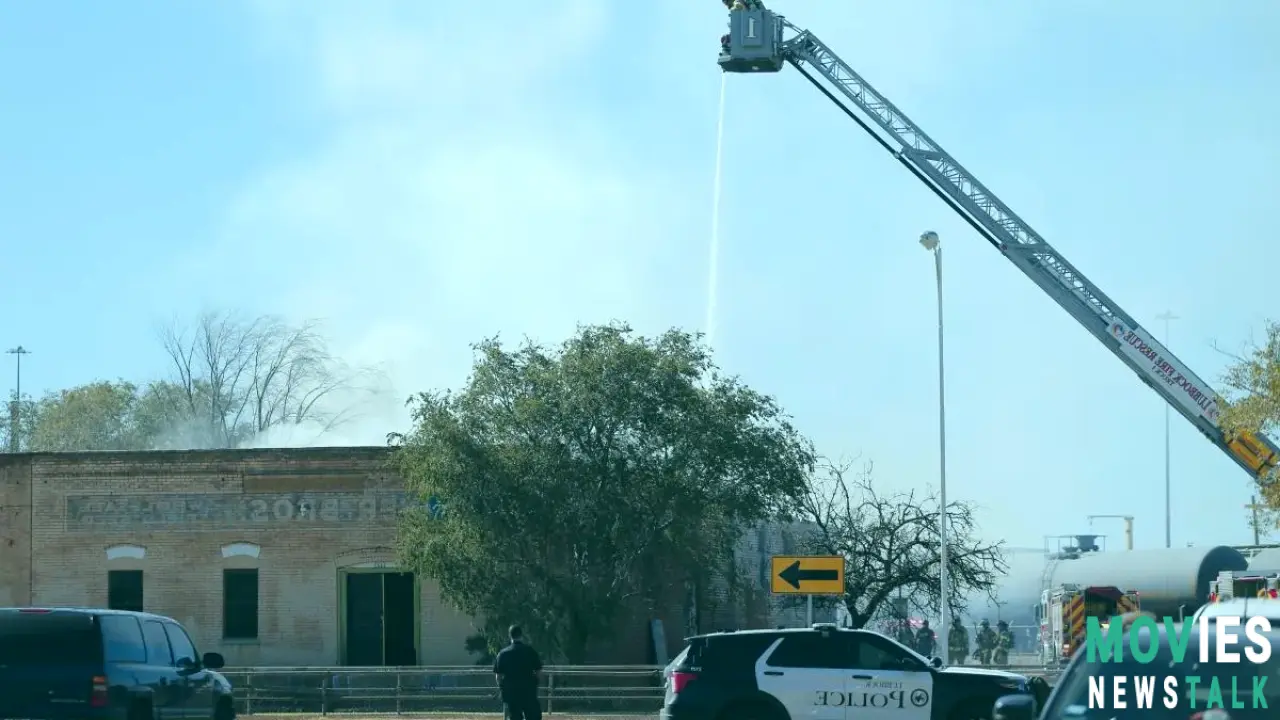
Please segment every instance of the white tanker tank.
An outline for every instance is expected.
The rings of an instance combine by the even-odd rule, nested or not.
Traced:
[[[1252,571],[1269,573],[1280,572],[1280,548],[1268,548],[1260,551],[1249,559],[1248,571]]]
[[[1160,616],[1189,615],[1208,601],[1209,585],[1222,571],[1244,571],[1249,565],[1247,558],[1236,549],[1226,546],[1181,548],[1108,552],[1089,552],[1054,560],[1045,575],[1045,587],[1072,584],[1084,586],[1110,586],[1138,592],[1142,610]]]

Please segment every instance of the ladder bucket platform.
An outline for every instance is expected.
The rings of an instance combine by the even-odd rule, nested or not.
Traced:
[[[729,14],[729,33],[722,44],[718,63],[725,72],[747,73],[778,72],[785,63],[782,53],[782,39],[783,23],[774,13],[761,7],[755,9],[731,10]]]

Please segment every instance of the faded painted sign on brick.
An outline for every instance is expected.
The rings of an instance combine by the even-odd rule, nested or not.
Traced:
[[[409,502],[407,493],[392,491],[371,492],[327,492],[259,494],[170,493],[67,496],[65,508],[66,529],[70,532],[102,532],[157,529],[197,531],[271,529],[317,527],[363,526],[392,523]]]

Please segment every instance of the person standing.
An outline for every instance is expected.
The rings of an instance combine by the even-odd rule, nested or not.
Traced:
[[[915,635],[912,630],[910,620],[904,616],[899,619],[896,634],[896,638],[899,643],[909,648],[914,648],[915,642]]]
[[[980,628],[977,634],[977,649],[974,654],[980,665],[990,665],[991,663],[993,654],[997,644],[997,636],[994,630],[990,626],[989,620],[983,619],[980,624]]]
[[[967,630],[958,618],[953,618],[949,632],[949,665],[963,665],[968,654],[969,644],[969,638]]]
[[[997,624],[998,629],[996,645],[993,656],[994,664],[998,666],[1008,666],[1010,663],[1010,655],[1013,649],[1014,643],[1014,636],[1008,625],[1005,621],[1001,620]]]
[[[539,675],[543,667],[538,652],[524,642],[522,627],[513,624],[509,629],[510,644],[498,653],[494,662],[494,672],[504,706],[506,720],[541,720],[542,714],[538,697]]]
[[[936,639],[933,632],[930,627],[928,620],[922,620],[922,626],[917,630],[915,642],[915,648],[917,652],[927,658],[932,658],[934,653]]]

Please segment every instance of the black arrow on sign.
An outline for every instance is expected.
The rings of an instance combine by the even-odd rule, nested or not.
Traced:
[[[811,581],[835,581],[839,579],[838,571],[833,569],[820,570],[814,569],[801,569],[801,561],[797,560],[779,573],[778,577],[798,591],[802,582]]]

